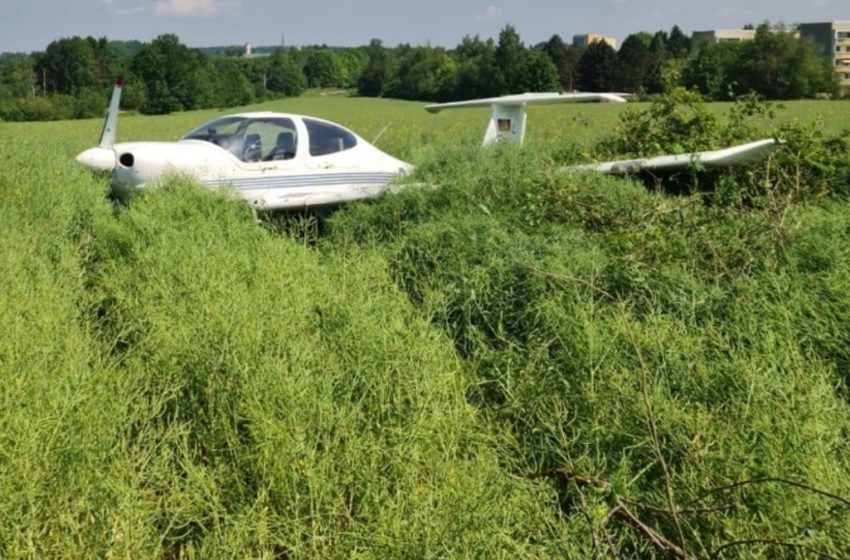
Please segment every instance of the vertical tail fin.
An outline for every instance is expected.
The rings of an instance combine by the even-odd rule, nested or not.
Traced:
[[[123,79],[120,75],[116,79],[107,115],[104,124],[100,140],[99,147],[104,148],[110,148],[115,144],[117,129],[117,123]]]
[[[524,106],[508,106],[495,103],[491,105],[491,117],[481,146],[486,146],[502,142],[513,143],[519,145],[523,145],[526,127],[526,114]]]

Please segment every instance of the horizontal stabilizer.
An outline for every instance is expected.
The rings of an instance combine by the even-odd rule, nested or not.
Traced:
[[[573,166],[568,167],[569,170],[588,171],[594,171],[609,174],[625,174],[646,171],[650,171],[659,173],[672,172],[685,169],[693,165],[699,165],[710,168],[733,167],[756,162],[762,160],[781,146],[784,142],[774,139],[765,139],[741,145],[710,151],[697,152],[675,155],[666,155],[650,158],[623,160]]]
[[[487,107],[495,105],[506,107],[520,107],[532,104],[550,104],[570,102],[589,102],[593,101],[610,102],[626,102],[626,94],[612,93],[525,93],[520,94],[489,98],[429,105],[424,108],[429,112],[436,113],[446,109],[473,107]]]
[[[626,102],[625,94],[609,93],[526,93],[521,94],[429,105],[424,108],[431,113],[437,113],[445,109],[481,107],[491,107],[491,116],[487,126],[482,144],[484,146],[503,142],[523,145],[526,128],[526,117],[525,106],[532,104],[551,104],[571,102],[589,102],[593,101],[608,102]]]

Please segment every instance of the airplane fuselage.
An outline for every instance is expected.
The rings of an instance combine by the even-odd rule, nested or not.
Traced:
[[[77,160],[93,168],[111,172],[114,195],[121,198],[159,182],[170,175],[187,176],[207,187],[231,189],[255,208],[280,209],[339,203],[374,196],[384,191],[391,182],[413,170],[412,166],[379,150],[355,134],[333,123],[299,115],[272,113],[246,113],[222,118],[200,127],[178,142],[128,142],[90,149],[80,155]]]

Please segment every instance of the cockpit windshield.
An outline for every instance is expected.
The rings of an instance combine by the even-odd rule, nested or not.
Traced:
[[[183,140],[201,140],[211,142],[224,148],[243,161],[252,162],[293,159],[297,152],[298,137],[296,127],[291,119],[280,117],[265,117],[255,118],[235,116],[218,118],[195,129],[184,136]]]

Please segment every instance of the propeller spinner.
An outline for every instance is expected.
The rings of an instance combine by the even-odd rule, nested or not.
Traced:
[[[116,139],[117,123],[123,80],[119,75],[116,79],[106,119],[98,146],[84,151],[76,157],[76,161],[96,171],[113,171],[116,166],[116,155],[113,149]]]

